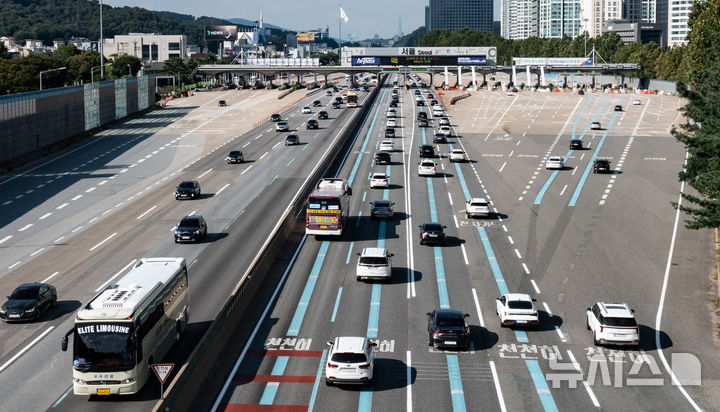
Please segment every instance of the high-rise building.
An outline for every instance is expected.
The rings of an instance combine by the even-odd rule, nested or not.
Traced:
[[[538,0],[501,0],[501,19],[500,23],[501,27],[501,36],[508,39],[518,40],[527,38],[533,36],[538,36]]]
[[[429,0],[429,6],[426,10],[427,30],[439,29],[456,30],[461,29],[466,27],[475,30],[482,30],[491,32],[493,25],[493,0]]]
[[[668,44],[671,47],[688,43],[686,37],[689,31],[688,20],[688,16],[695,0],[669,0],[669,4],[667,20]]]
[[[538,36],[542,38],[561,38],[564,36],[576,37],[580,34],[582,18],[582,0],[540,0],[538,10]]]

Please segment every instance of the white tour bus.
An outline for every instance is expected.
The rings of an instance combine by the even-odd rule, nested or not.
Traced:
[[[68,336],[73,334],[73,388],[76,395],[102,395],[133,394],[139,391],[151,375],[150,364],[161,362],[173,345],[178,340],[187,323],[188,309],[188,279],[185,258],[145,258],[139,260],[130,271],[115,283],[110,285],[96,296],[78,312],[73,329],[62,338],[62,350],[67,351]]]

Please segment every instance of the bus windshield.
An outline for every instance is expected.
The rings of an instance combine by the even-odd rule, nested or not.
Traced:
[[[131,338],[133,329],[132,324],[128,322],[118,323],[85,323],[77,324],[74,336],[74,368],[80,371],[119,371],[132,369],[135,364],[134,340]]]
[[[320,198],[310,197],[308,204],[308,209],[333,210],[340,210],[340,202],[338,199],[324,198]]]
[[[350,105],[356,105],[358,101],[358,97],[357,95],[353,93],[354,94],[348,94],[347,99],[347,104]]]

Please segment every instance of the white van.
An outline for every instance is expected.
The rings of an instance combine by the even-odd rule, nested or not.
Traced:
[[[358,253],[359,258],[358,259],[356,269],[356,279],[357,281],[372,279],[389,280],[392,275],[392,267],[391,262],[394,255],[388,252],[387,248],[364,248],[361,253]]]

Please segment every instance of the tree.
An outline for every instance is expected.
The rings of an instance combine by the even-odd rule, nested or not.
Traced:
[[[109,66],[110,78],[120,78],[128,76],[136,76],[142,66],[140,59],[134,56],[124,54],[119,56],[115,55],[112,56],[112,66]]]
[[[710,0],[694,2],[689,16],[688,25],[690,30],[687,36],[688,43],[687,48],[683,56],[680,72],[691,84],[692,87],[698,85],[691,82],[696,69],[701,70],[705,65],[716,61],[720,61],[720,50],[711,46],[714,42],[714,34],[720,32],[720,0]]]
[[[691,87],[683,82],[678,82],[678,91],[688,102],[681,110],[689,121],[678,129],[673,128],[673,135],[686,146],[689,153],[686,169],[678,175],[680,180],[686,182],[699,192],[699,196],[683,193],[682,197],[695,206],[680,206],[680,209],[690,216],[692,220],[686,221],[686,227],[693,229],[720,227],[720,61],[712,61],[712,53],[708,51],[708,57],[703,68],[694,72],[688,82],[699,86]],[[720,48],[720,32],[712,34],[710,47]]]
[[[10,57],[8,53],[8,51],[4,43],[0,43],[0,59],[9,59]]]

